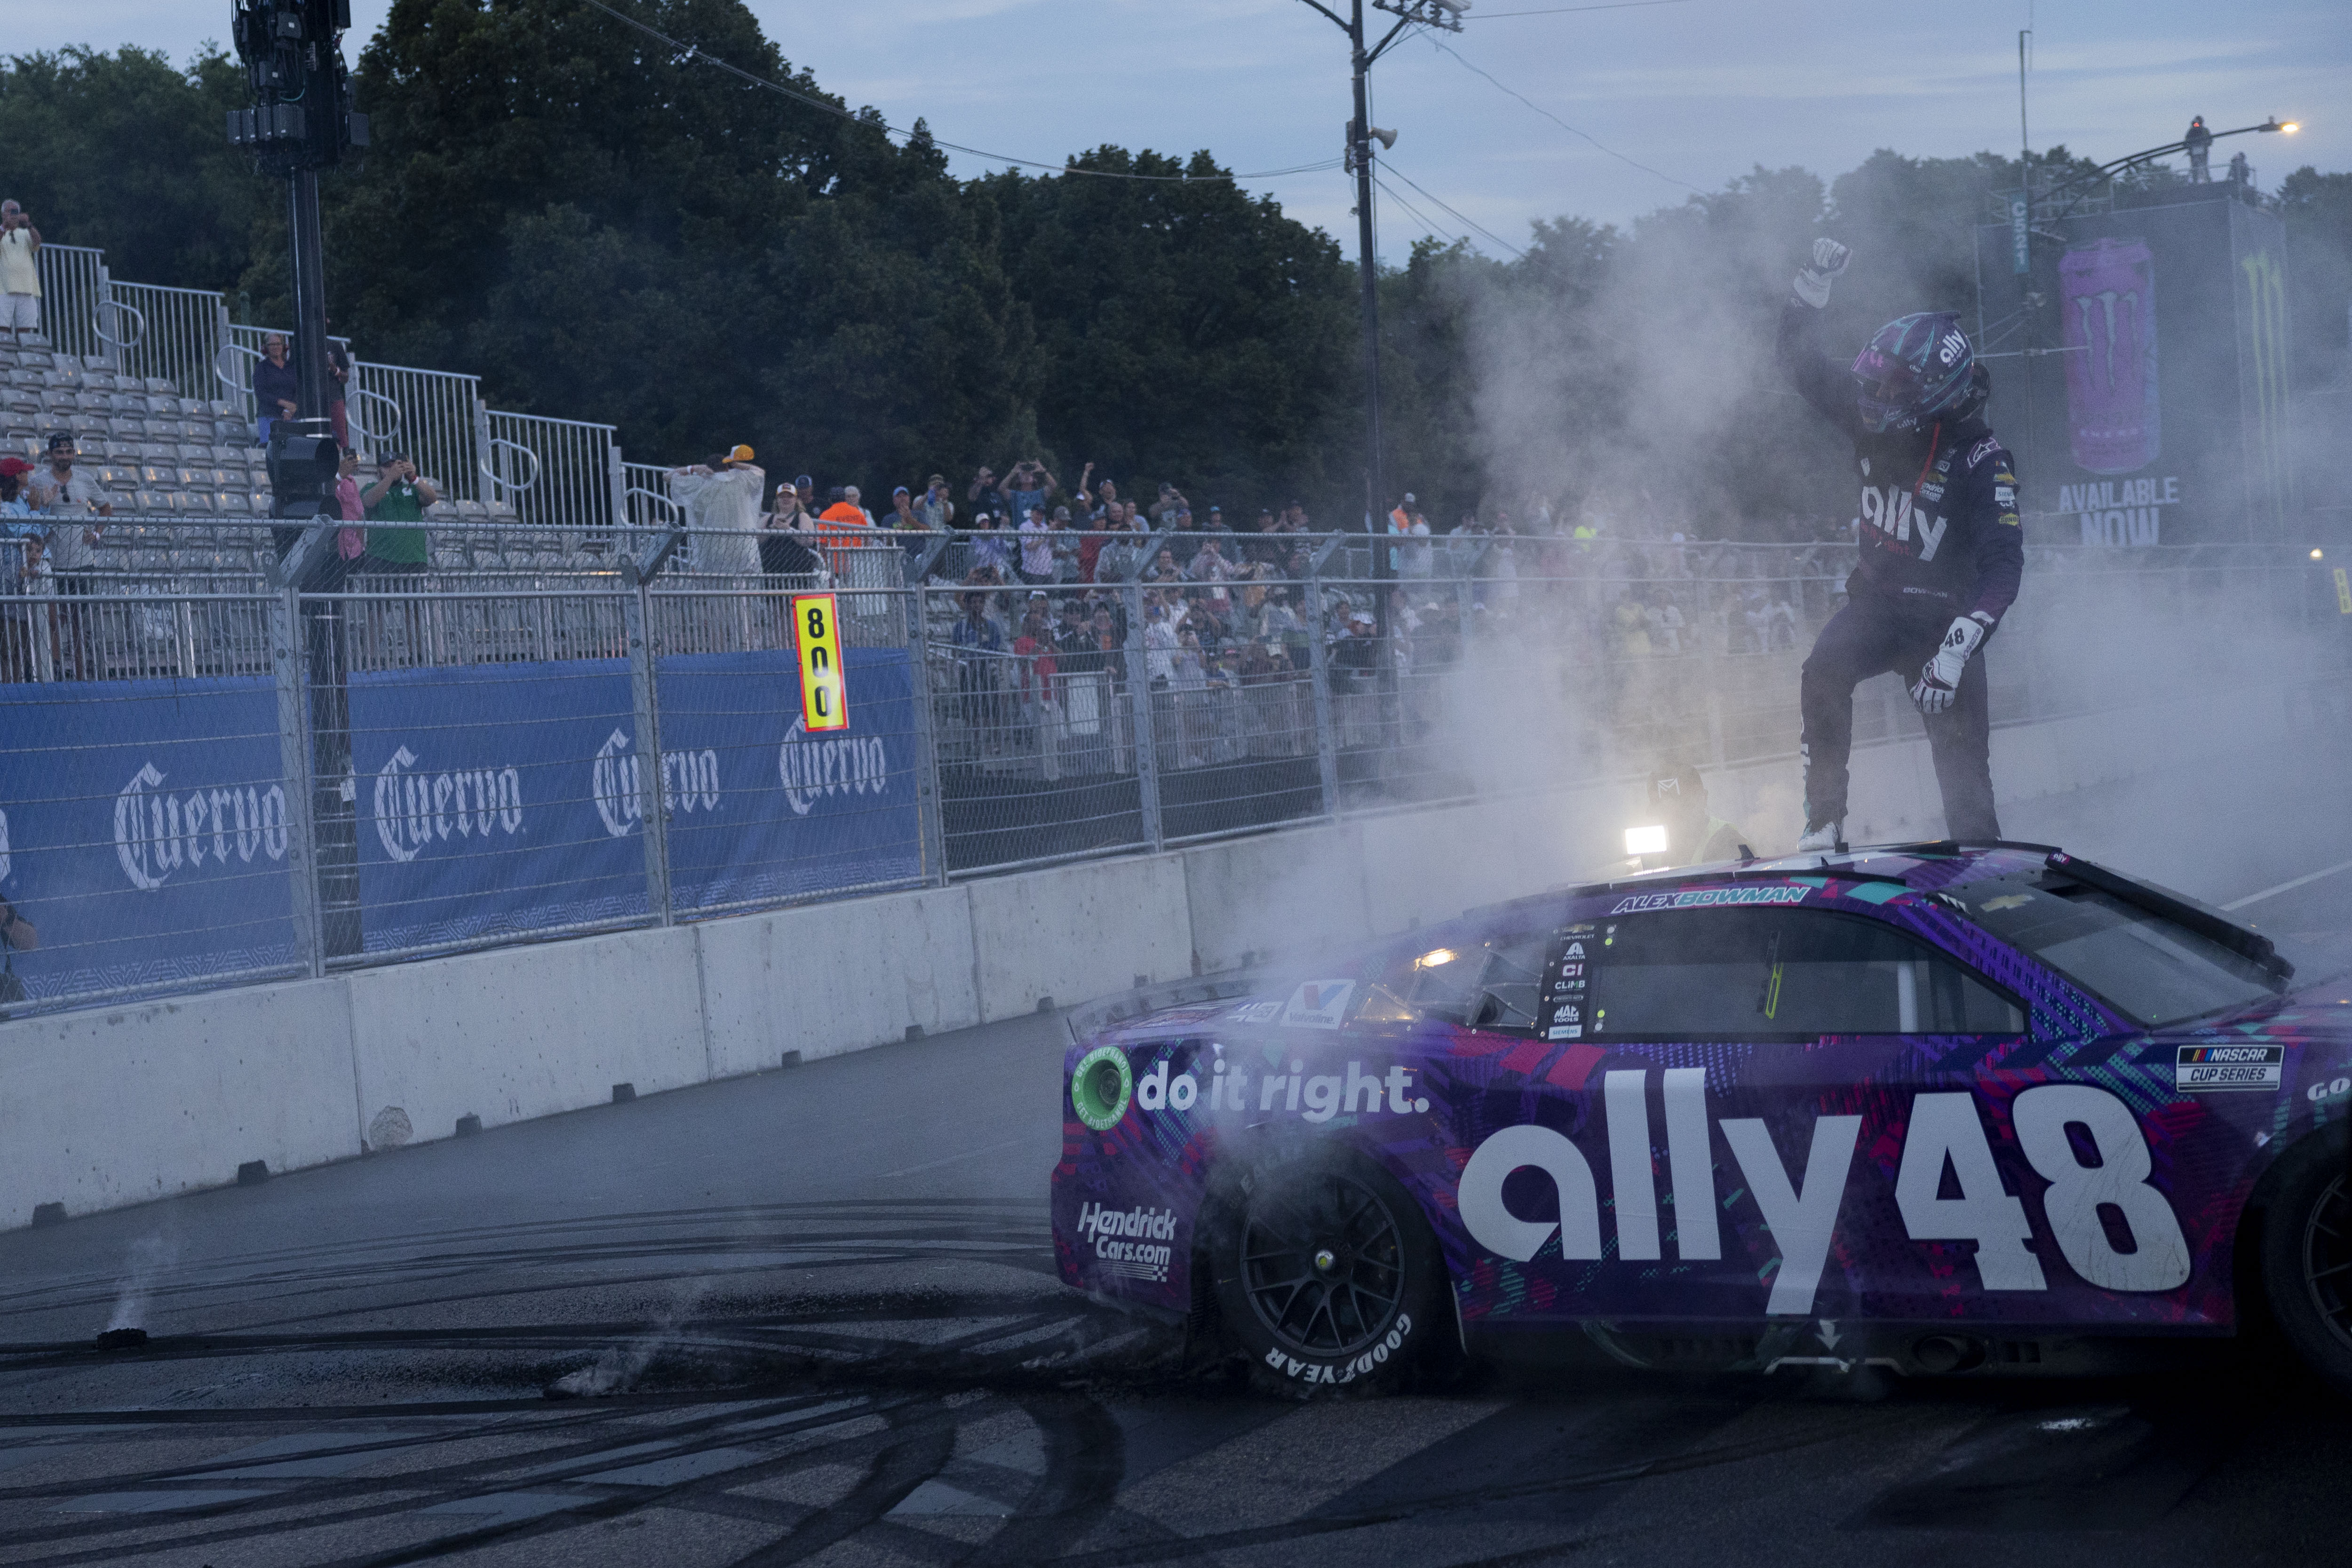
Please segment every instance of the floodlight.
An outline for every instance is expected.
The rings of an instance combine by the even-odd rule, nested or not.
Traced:
[[[1668,847],[1668,831],[1663,824],[1629,827],[1624,834],[1625,851],[1630,858],[1665,853]]]

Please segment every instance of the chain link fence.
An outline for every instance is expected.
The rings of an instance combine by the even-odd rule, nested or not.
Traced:
[[[900,888],[1411,805],[1487,796],[1630,773],[1662,754],[1710,765],[1792,754],[1800,662],[1841,599],[1850,549],[1453,542],[1402,577],[1373,577],[1371,551],[1340,541],[1195,580],[1153,571],[1159,547],[1127,550],[1139,581],[1007,583],[983,561],[953,574],[939,539],[820,539],[792,574],[558,568],[354,574],[325,595],[271,588],[266,548],[235,568],[43,574],[20,540],[0,541],[0,891],[42,932],[39,947],[7,956],[33,1006],[56,1006]],[[2148,702],[2191,671],[2284,684],[2344,671],[2352,613],[2327,564],[2273,550],[2033,550],[2020,603],[1987,649],[1997,724]],[[810,731],[802,713],[794,597],[830,593],[848,686],[848,728]],[[1858,744],[1916,734],[1918,721],[1895,680],[1856,692]]]

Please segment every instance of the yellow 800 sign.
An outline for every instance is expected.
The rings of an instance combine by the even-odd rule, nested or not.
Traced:
[[[793,596],[792,607],[796,646],[801,670],[803,728],[810,732],[847,728],[845,678],[841,655],[835,595],[813,594]]]

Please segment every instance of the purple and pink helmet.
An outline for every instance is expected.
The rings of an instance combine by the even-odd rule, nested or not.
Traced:
[[[1975,363],[1972,347],[1955,312],[1909,314],[1884,325],[1854,362],[1851,372],[1859,384],[1858,405],[1863,424],[1872,432],[1914,428],[1959,405],[1968,395]]]

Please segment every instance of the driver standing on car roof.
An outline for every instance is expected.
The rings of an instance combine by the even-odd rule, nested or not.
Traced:
[[[1885,324],[1845,372],[1809,341],[1834,279],[1849,264],[1848,247],[1822,238],[1797,278],[1779,331],[1779,358],[1796,388],[1815,410],[1850,435],[1862,484],[1858,564],[1846,585],[1848,603],[1823,626],[1801,670],[1805,816],[1800,852],[1832,850],[1843,841],[1855,685],[1889,670],[1903,678],[1925,721],[1950,838],[1973,843],[2000,838],[1990,773],[1988,681],[1979,653],[2018,593],[2024,558],[2013,460],[1981,417],[1990,379],[1952,312],[1913,313]]]

